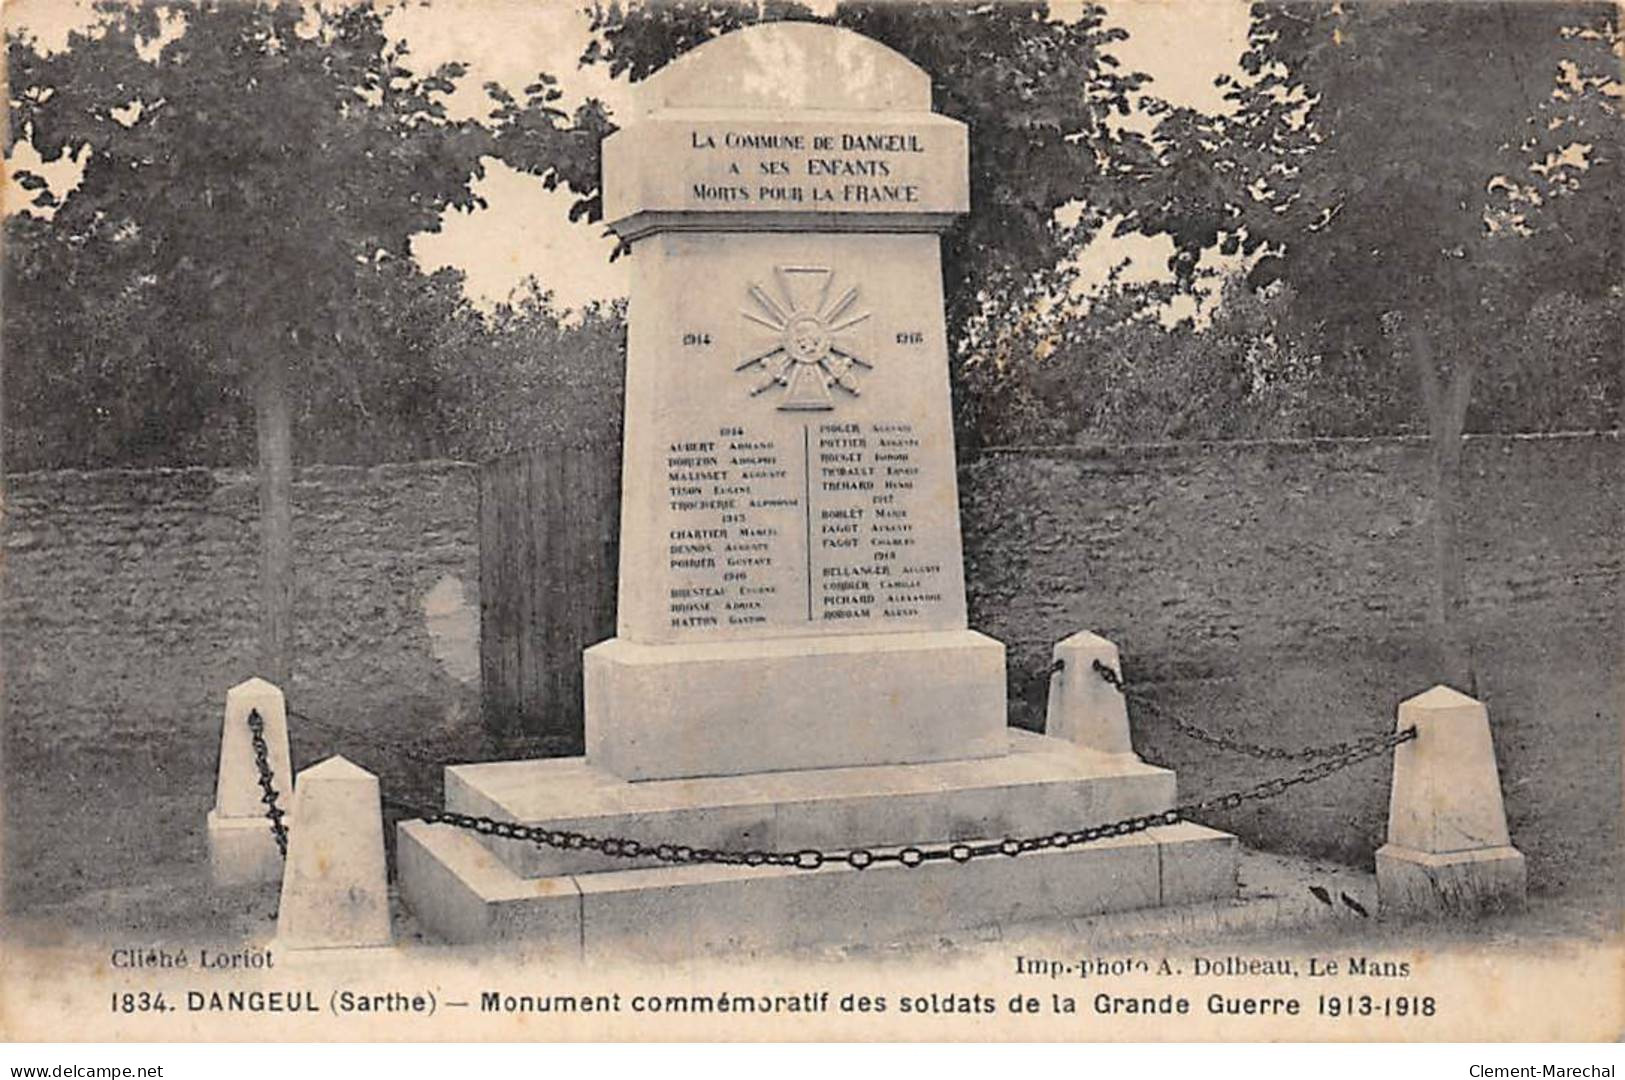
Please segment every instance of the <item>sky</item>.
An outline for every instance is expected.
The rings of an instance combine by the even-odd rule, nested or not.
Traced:
[[[515,171],[498,162],[489,162],[488,173],[473,186],[488,207],[474,212],[449,211],[439,233],[421,234],[414,240],[414,254],[426,271],[449,265],[464,270],[470,299],[489,309],[533,276],[562,308],[577,309],[588,303],[626,295],[627,261],[608,262],[611,246],[600,225],[571,223],[566,215],[575,197],[563,190],[548,192],[539,179]],[[561,0],[435,0],[402,7],[389,17],[389,29],[406,40],[416,66],[426,71],[453,59],[471,64],[451,107],[455,115],[473,116],[489,106],[480,86],[495,81],[517,93],[541,70],[558,77],[567,110],[591,96],[605,101],[614,113],[629,100],[627,81],[609,79],[604,65],[582,67],[576,62],[588,40],[588,22],[578,3]],[[1211,112],[1224,107],[1213,79],[1234,72],[1247,35],[1247,4],[1242,0],[1117,0],[1107,4],[1110,20],[1132,35],[1113,48],[1124,69],[1147,72],[1158,97]],[[1163,276],[1171,247],[1165,238],[1134,237],[1098,240],[1080,259],[1085,283],[1098,282],[1118,263],[1130,259],[1129,281]],[[61,47],[69,30],[90,20],[89,5],[75,0],[14,0],[6,5],[6,26],[27,28],[47,47]],[[43,172],[56,188],[72,183],[77,170],[72,162],[42,163],[21,143],[7,165]],[[1064,18],[1081,6],[1081,0],[1055,0],[1051,9]],[[7,204],[23,194],[8,183]]]

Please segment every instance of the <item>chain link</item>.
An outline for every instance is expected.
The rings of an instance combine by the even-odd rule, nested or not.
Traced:
[[[1048,684],[1052,682],[1055,675],[1061,672],[1065,666],[1065,659],[1057,658],[1046,667],[1035,669],[1021,676],[1031,685],[1035,686],[1040,683]]]
[[[1133,698],[1170,720],[1178,731],[1209,745],[1265,760],[1312,761],[1298,772],[1178,805],[1162,812],[1132,816],[1079,829],[998,840],[939,842],[892,847],[819,850],[718,849],[611,836],[603,836],[429,808],[385,795],[385,802],[432,824],[443,824],[487,836],[524,842],[560,851],[590,852],[614,859],[650,859],[669,864],[708,864],[817,870],[825,866],[843,864],[859,871],[878,865],[897,864],[910,869],[931,862],[963,863],[996,856],[1011,857],[1046,849],[1062,849],[1176,824],[1216,810],[1234,810],[1248,802],[1278,797],[1296,786],[1316,782],[1417,738],[1414,726],[1399,732],[1293,751],[1252,743],[1213,733],[1171,715],[1137,693]],[[258,713],[251,713],[250,720],[268,813],[285,851],[285,834],[270,777]],[[1118,673],[1096,658],[1092,664],[1098,676],[1128,696]],[[1047,672],[1051,676],[1065,669],[1064,660],[1056,659]]]
[[[1093,668],[1102,679],[1129,699],[1151,711],[1181,734],[1194,740],[1222,750],[1265,761],[1302,761],[1339,758],[1351,752],[1378,745],[1387,736],[1379,735],[1293,750],[1256,743],[1209,731],[1172,713],[1148,696],[1128,690],[1115,670],[1097,658],[1093,662]]]
[[[285,857],[287,853],[287,829],[283,820],[285,813],[278,804],[279,793],[274,786],[274,778],[268,758],[268,747],[264,735],[264,721],[257,709],[251,709],[247,719],[247,725],[250,732],[259,784],[262,791],[261,802],[265,804],[267,817],[280,853]]]
[[[1133,816],[1086,828],[992,841],[959,841],[897,847],[782,851],[758,849],[740,850],[702,848],[666,843],[652,844],[632,838],[605,837],[448,811],[432,810],[392,798],[387,801],[432,823],[441,823],[488,836],[515,840],[563,851],[588,851],[615,858],[652,858],[662,863],[767,866],[812,870],[839,863],[858,870],[891,863],[911,868],[930,862],[949,861],[959,864],[994,856],[1014,857],[1038,850],[1068,848],[1191,820],[1198,814],[1238,808],[1246,802],[1277,797],[1297,785],[1313,783],[1417,737],[1414,727],[1351,747],[1336,756],[1313,763],[1294,774],[1182,804],[1162,812]]]

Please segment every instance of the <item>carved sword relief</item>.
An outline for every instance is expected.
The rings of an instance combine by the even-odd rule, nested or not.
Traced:
[[[760,373],[750,392],[754,397],[780,388],[780,411],[817,411],[834,409],[838,392],[855,397],[861,393],[857,370],[873,370],[873,365],[859,353],[854,328],[871,318],[871,313],[860,309],[858,287],[835,289],[835,271],[826,267],[775,266],[770,288],[752,281],[747,288],[747,305],[739,312],[750,325],[744,353],[735,370]]]

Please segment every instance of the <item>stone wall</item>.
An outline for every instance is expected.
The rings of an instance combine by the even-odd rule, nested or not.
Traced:
[[[1363,439],[990,452],[968,467],[961,480],[971,621],[1011,645],[1017,667],[1036,668],[1053,641],[1083,626],[1117,639],[1142,678],[1157,680],[1237,672],[1268,658],[1412,645],[1426,635],[1433,565],[1425,440]],[[1465,554],[1469,615],[1482,636],[1532,625],[1596,629],[1611,625],[1619,606],[1622,459],[1617,435],[1594,436],[1469,438],[1464,453]]]
[[[1425,442],[1385,439],[990,453],[968,467],[961,480],[972,624],[1010,644],[1012,721],[1041,726],[1050,643],[1080,628],[1095,629],[1120,643],[1130,684],[1153,703],[1209,726],[1285,747],[1341,740],[1392,728],[1396,704],[1439,679],[1427,628],[1432,567]],[[1525,849],[1535,889],[1596,888],[1618,872],[1620,772],[1621,447],[1617,435],[1470,438],[1464,452],[1466,592],[1480,696],[1489,706],[1514,840]],[[1367,864],[1385,829],[1388,770],[1374,763],[1213,820],[1253,843]],[[1205,795],[1245,786],[1280,770],[1208,749],[1172,732],[1151,708],[1130,702],[1136,747],[1147,757],[1178,768],[1182,792]]]
[[[1194,719],[1283,746],[1362,734],[1391,724],[1395,702],[1433,681],[1425,631],[1429,567],[1425,444],[1403,440],[991,452],[963,469],[962,493],[973,624],[1010,644],[1012,720],[1033,727],[1041,717],[1049,643],[1079,628],[1094,628],[1121,643],[1131,683]],[[164,860],[143,856],[155,827],[173,859],[199,859],[224,689],[253,672],[257,493],[248,471],[196,470],[29,474],[9,477],[5,548],[4,643],[9,892],[53,895],[68,858],[84,880],[111,883],[161,871]],[[1621,453],[1617,436],[1471,439],[1466,454],[1467,588],[1516,839],[1530,850],[1536,884],[1556,885],[1617,836]],[[492,753],[478,732],[477,472],[471,465],[433,462],[399,466],[301,469],[296,480],[297,671],[289,702],[357,733],[349,739],[295,724],[295,758],[304,763],[337,749],[426,796],[440,761]],[[1387,772],[1375,765],[1220,821],[1255,842],[1361,862],[1381,840]],[[1134,707],[1137,746],[1179,769],[1184,791],[1204,794],[1269,774],[1181,741]],[[93,823],[78,846],[56,847],[31,831],[82,812]],[[382,746],[417,752],[416,763],[392,764]],[[62,779],[52,786],[11,781],[34,773]]]
[[[5,797],[5,891],[11,907],[61,901],[88,888],[180,879],[204,859],[201,820],[210,803],[225,688],[255,673],[258,488],[246,470],[48,472],[9,477],[4,555]],[[427,788],[437,770],[383,751],[424,743],[458,753],[477,712],[477,564],[474,470],[456,463],[299,470],[295,485],[296,673],[289,705],[341,726],[342,733],[291,723],[296,767],[338,751],[381,773],[392,788]]]
[[[57,748],[70,751],[76,743],[208,732],[216,725],[225,687],[255,673],[257,584],[257,486],[247,470],[185,470],[32,473],[8,478],[5,617],[8,712],[14,735],[46,734]],[[381,710],[426,697],[443,710],[465,695],[472,703],[478,676],[462,649],[442,641],[460,609],[477,611],[476,492],[472,468],[455,462],[366,468],[322,467],[299,470],[294,488],[296,564],[296,678],[289,699],[318,713],[322,702],[368,700]]]

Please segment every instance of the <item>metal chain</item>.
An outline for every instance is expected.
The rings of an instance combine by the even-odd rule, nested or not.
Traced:
[[[1209,746],[1261,760],[1274,761],[1299,761],[1337,758],[1352,751],[1379,744],[1385,736],[1380,735],[1293,750],[1251,742],[1207,730],[1172,713],[1148,696],[1128,690],[1114,669],[1097,658],[1092,661],[1096,674],[1126,697],[1143,706],[1165,721],[1179,733]]]
[[[268,759],[268,748],[264,735],[264,721],[257,709],[251,709],[247,719],[247,725],[250,732],[259,784],[262,791],[261,802],[266,805],[266,816],[269,822],[280,853],[285,857],[287,853],[287,828],[283,821],[285,813],[278,804],[278,792],[274,786],[274,778]]]
[[[1239,808],[1245,802],[1276,797],[1297,785],[1315,782],[1417,737],[1414,727],[1348,749],[1338,756],[1312,764],[1287,777],[1279,777],[1227,793],[1185,803],[1159,813],[1135,816],[1077,830],[983,842],[944,842],[879,849],[863,848],[789,851],[712,849],[667,843],[654,844],[626,837],[603,837],[455,812],[431,810],[390,797],[387,801],[432,823],[446,824],[482,835],[527,842],[543,847],[568,851],[588,851],[615,858],[653,858],[663,863],[769,866],[816,870],[827,864],[843,863],[858,871],[889,862],[912,868],[928,862],[949,861],[961,864],[980,858],[999,856],[1014,857],[1037,850],[1067,848],[1189,820],[1198,813]]]
[[[949,861],[960,864],[993,856],[1014,857],[1034,851],[1072,847],[1186,821],[1213,810],[1235,810],[1247,802],[1277,797],[1297,785],[1314,783],[1416,738],[1414,726],[1396,733],[1293,751],[1251,743],[1210,732],[1171,715],[1137,693],[1132,697],[1170,720],[1178,731],[1213,746],[1267,760],[1314,760],[1295,773],[1175,806],[1160,813],[1133,816],[1076,830],[982,842],[938,842],[894,847],[788,851],[719,849],[590,834],[425,807],[387,795],[383,801],[428,822],[448,825],[481,835],[524,842],[561,851],[586,851],[613,858],[631,859],[650,858],[663,863],[768,866],[813,870],[839,863],[858,870],[889,863],[911,868],[930,862]],[[275,802],[258,714],[249,716],[269,816],[285,851],[285,834]],[[1096,658],[1092,666],[1102,679],[1127,696],[1117,672]],[[1050,677],[1064,669],[1065,662],[1057,658],[1047,670]]]
[[[1065,666],[1065,660],[1057,657],[1051,664],[1044,668],[1037,669],[1023,676],[1030,684],[1035,685],[1041,682],[1050,683],[1055,675],[1061,672]]]

